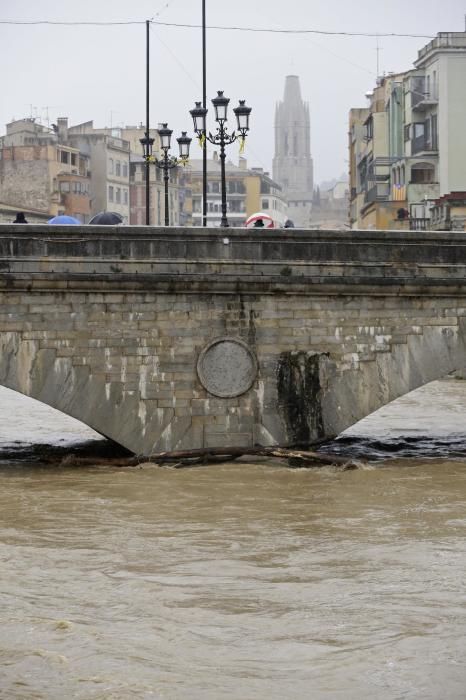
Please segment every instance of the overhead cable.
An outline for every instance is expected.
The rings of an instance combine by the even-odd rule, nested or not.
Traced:
[[[234,26],[211,25],[206,28],[212,30],[231,31],[293,35],[312,34],[331,36],[381,38],[397,37],[406,38],[413,38],[432,39],[436,37],[431,35],[389,32],[360,32],[338,31],[311,29],[284,29]],[[70,26],[106,26],[139,25],[145,24],[146,20],[118,21],[56,21],[48,20],[26,21],[0,20],[0,24],[13,25],[47,25]],[[151,24],[161,26],[181,28],[198,29],[202,28],[202,24],[195,24],[164,22],[158,20],[150,19]]]

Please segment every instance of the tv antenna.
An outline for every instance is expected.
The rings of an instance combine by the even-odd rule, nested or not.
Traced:
[[[376,35],[376,49],[375,47],[376,55],[376,77],[378,78],[380,75],[380,52],[382,49],[380,46],[379,41],[379,37],[380,36]]]
[[[54,105],[50,106],[48,105],[41,108],[43,110],[45,110],[45,116],[44,120],[47,125],[48,128],[50,128],[50,124],[51,120],[49,113],[50,108],[51,109],[57,109],[61,108],[61,105]]]

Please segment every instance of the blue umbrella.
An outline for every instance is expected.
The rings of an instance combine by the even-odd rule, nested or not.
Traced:
[[[48,224],[55,225],[80,225],[81,223],[79,220],[71,216],[65,215],[60,215],[54,217],[48,221]]]

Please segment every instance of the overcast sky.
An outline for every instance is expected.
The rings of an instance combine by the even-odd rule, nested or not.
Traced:
[[[221,89],[230,97],[232,108],[243,98],[253,108],[250,133],[245,152],[249,164],[271,170],[274,145],[274,114],[276,102],[282,99],[285,75],[299,75],[303,97],[310,104],[312,149],[316,182],[338,176],[347,169],[347,122],[349,108],[366,105],[365,92],[372,88],[376,77],[377,55],[375,38],[308,35],[289,35],[207,29],[207,91],[209,100]],[[68,116],[72,124],[93,119],[96,127],[138,124],[145,121],[145,26],[15,26],[0,24],[0,49],[2,56],[0,112],[0,133],[4,134],[7,121],[33,115],[52,122],[59,116]],[[333,31],[434,35],[440,31],[465,31],[466,0],[298,0],[206,0],[207,24],[272,29],[315,29]],[[151,25],[151,127],[166,120],[177,136],[181,129],[193,132],[189,110],[202,96],[201,30],[197,29]],[[200,24],[202,0],[80,0],[0,0],[0,19],[26,21],[143,21],[147,19],[169,23]],[[409,69],[419,50],[429,39],[388,37],[378,39],[380,73]],[[228,157],[237,163],[239,147],[234,143],[228,150]],[[197,145],[193,143],[192,155],[197,155]]]

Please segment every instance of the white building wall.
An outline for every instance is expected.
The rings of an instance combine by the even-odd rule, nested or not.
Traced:
[[[453,191],[464,191],[466,187],[466,54],[461,55],[445,55],[440,58],[439,85],[439,112],[440,166],[440,195],[446,194]]]

